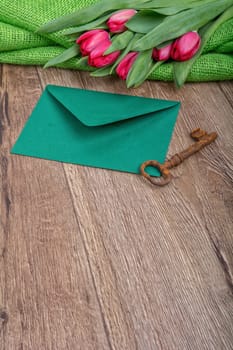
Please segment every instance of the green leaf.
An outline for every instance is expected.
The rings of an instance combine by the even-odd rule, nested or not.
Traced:
[[[190,9],[206,4],[213,2],[213,0],[197,0],[191,3],[187,3],[184,7],[184,5],[176,6],[172,7],[156,8],[153,10],[156,12],[167,16],[174,15],[180,12]]]
[[[213,2],[213,0],[196,0],[193,2],[187,3],[184,5],[182,5],[171,7],[157,8],[153,10],[161,14],[170,16],[185,10],[190,9],[206,4]]]
[[[164,19],[166,17],[153,11],[147,10],[142,10],[135,15],[126,23],[126,27],[135,32],[142,33],[144,34],[149,32],[154,28],[160,24]]]
[[[81,69],[91,68],[88,64],[88,57],[81,57],[77,62],[76,64],[80,70]]]
[[[94,21],[88,23],[81,26],[71,28],[71,29],[64,30],[63,33],[64,35],[68,35],[77,33],[82,32],[93,29],[97,28],[99,25],[104,24],[109,17],[110,16],[114,13],[115,13],[115,11],[105,16],[103,16],[99,18]],[[107,28],[106,24],[104,27]]]
[[[174,7],[162,8],[154,9],[154,13],[155,12],[162,15],[167,16],[173,15],[178,13],[182,11],[190,8],[190,5],[187,9],[187,5],[186,7]]]
[[[152,51],[151,49],[139,53],[139,54],[137,58],[131,68],[129,72],[127,77],[126,82],[128,88],[133,87],[137,87],[143,83],[146,79],[148,75],[151,71],[151,69],[153,65],[152,55]]]
[[[45,64],[44,68],[46,68],[57,65],[58,64],[62,63],[78,55],[80,51],[79,50],[79,46],[76,44],[74,44],[74,45],[67,49],[61,54],[60,55],[55,57],[49,61]]]
[[[141,9],[145,9],[150,8],[148,9],[155,8],[153,9],[163,8],[167,8],[182,7],[188,8],[196,3],[203,4],[210,3],[214,0],[154,0],[144,3],[142,3],[140,7]]]
[[[148,2],[148,0],[113,0],[111,1],[101,0],[96,3],[85,8],[76,11],[72,13],[58,18],[41,26],[38,30],[39,33],[49,33],[64,29],[70,27],[80,25],[78,26],[88,23],[113,10],[116,10],[124,8],[136,8],[142,4]]]
[[[90,74],[91,76],[96,77],[103,77],[109,75],[111,75],[111,67],[107,66],[109,67],[104,67],[96,70]]]
[[[155,2],[156,7],[152,10],[158,13],[167,16],[174,15],[180,12],[190,9],[206,4],[213,2],[213,0],[199,0],[181,1],[177,0],[179,1],[174,2],[173,0],[172,5],[165,6],[165,4],[163,1],[163,5],[166,7],[159,7],[158,5],[158,1]],[[146,8],[148,7],[148,4],[144,4],[146,5],[141,5]]]
[[[69,40],[67,41],[72,42],[77,41],[77,40],[82,33],[83,32],[78,33],[78,32],[75,34],[71,34],[67,35],[67,39],[65,40]],[[105,29],[107,28],[103,25],[104,26],[101,26],[93,28],[94,29]]]
[[[150,70],[150,72],[149,70],[146,78],[147,79],[150,75],[151,74],[160,66],[166,62],[164,61],[157,61],[157,62],[153,64]]]
[[[124,49],[132,39],[134,35],[133,32],[129,31],[126,31],[122,33],[114,36],[112,39],[112,43],[110,47],[105,52],[105,54],[109,54],[115,51]]]
[[[156,46],[157,49],[160,49],[171,44],[172,44],[173,40],[169,40],[169,41],[164,42],[159,45]]]
[[[130,52],[132,47],[137,40],[142,37],[142,34],[136,33],[132,39],[129,43],[128,45],[122,52],[111,68],[111,73],[110,71],[111,75],[115,69],[122,59]]]
[[[76,41],[78,37],[77,35],[71,35],[66,39],[70,42],[76,42]]]
[[[141,51],[146,50],[153,47],[156,47],[160,44],[168,40],[174,39],[180,36],[189,31],[197,30],[216,17],[233,4],[233,0],[222,0],[220,3],[219,0],[211,3],[205,4],[189,10],[183,11],[177,14],[172,16],[168,16],[163,22],[140,39],[138,41],[134,46],[133,49],[137,51]]]
[[[201,42],[201,46],[199,50],[194,57],[187,61],[183,62],[174,62],[173,65],[173,71],[175,83],[177,87],[181,87],[185,82],[190,72],[193,65],[200,56],[202,53],[207,43],[210,38],[220,25],[229,19],[233,17],[233,6],[228,9],[216,20],[211,23],[207,24],[200,32],[201,38],[202,38]]]

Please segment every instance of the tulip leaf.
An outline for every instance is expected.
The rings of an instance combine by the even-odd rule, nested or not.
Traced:
[[[211,2],[213,2],[213,0],[195,0],[195,1],[188,3],[186,3],[182,5],[171,7],[157,8],[153,10],[164,15],[173,15],[182,11],[200,6],[200,5],[207,4]]]
[[[172,44],[173,40],[169,40],[169,41],[164,42],[159,45],[156,46],[157,49],[160,49],[169,45]]]
[[[156,9],[161,8],[167,8],[182,7],[189,8],[192,6],[196,6],[194,5],[198,3],[200,4],[204,4],[213,2],[213,0],[154,0],[147,2],[143,2],[140,7],[142,9],[152,8]]]
[[[135,33],[133,38],[132,39],[129,43],[128,45],[122,52],[111,68],[111,75],[117,66],[121,61],[131,50],[131,48],[138,39],[142,37],[142,34],[136,33]]]
[[[150,76],[149,75],[153,73],[156,69],[164,63],[166,62],[164,61],[157,61],[157,62],[153,64],[150,70],[150,72],[149,70],[146,78]]]
[[[167,16],[173,15],[185,10],[189,9],[190,7],[191,6],[185,7],[175,7],[159,8],[153,9],[154,11],[155,12],[162,15]]]
[[[112,43],[110,47],[105,51],[105,54],[109,54],[115,51],[121,50],[125,48],[132,39],[134,35],[133,32],[130,31],[126,31],[122,33],[114,36],[112,39]]]
[[[74,27],[70,29],[64,30],[63,33],[64,35],[68,35],[77,33],[82,32],[89,30],[95,29],[98,26],[105,23],[108,18],[114,13],[115,13],[115,11],[105,16],[103,16],[99,18],[94,21],[88,23],[77,27]],[[105,26],[102,26],[106,28],[107,28],[106,24]]]
[[[80,51],[79,50],[79,46],[76,44],[74,44],[74,45],[67,49],[61,54],[60,55],[55,57],[47,62],[44,67],[45,68],[51,67],[64,62],[78,55]]]
[[[39,33],[49,33],[64,29],[70,27],[80,25],[78,26],[88,23],[109,12],[113,10],[119,10],[123,8],[127,9],[136,8],[149,0],[113,0],[109,1],[101,0],[96,3],[85,8],[83,8],[72,13],[63,16],[42,25],[38,30]]]
[[[96,3],[84,8],[78,10],[72,13],[65,15],[46,23],[39,28],[37,32],[42,33],[50,33],[70,27],[80,25],[78,26],[84,25],[114,10],[126,9],[130,9],[132,8],[137,10],[151,8],[159,8],[174,7],[183,5],[189,7],[188,5],[196,2],[201,0],[156,0],[152,1],[146,0],[113,0],[109,1],[101,0]],[[213,0],[202,0],[202,3],[207,3]]]
[[[210,21],[216,17],[225,10],[232,5],[232,0],[222,0],[220,3],[219,0],[188,10],[184,11],[172,16],[167,16],[162,23],[153,29],[136,42],[132,50],[141,51],[149,49],[155,47],[165,41],[177,38],[178,37],[189,31],[197,30]]]
[[[173,71],[175,83],[177,87],[181,87],[185,82],[190,72],[193,65],[198,58],[202,53],[208,41],[213,34],[220,25],[229,19],[233,17],[233,6],[232,6],[224,12],[218,19],[208,24],[200,31],[200,35],[202,39],[201,42],[201,46],[199,50],[194,57],[187,61],[183,62],[174,62],[173,65]]]
[[[77,62],[76,64],[79,69],[85,69],[87,68],[92,69],[92,67],[88,65],[88,57],[84,56],[86,57],[81,57]]]
[[[159,8],[153,9],[157,12],[166,15],[173,15],[182,11],[200,6],[201,5],[207,4],[213,2],[213,0],[193,0],[195,1],[186,2],[182,4],[176,6],[175,7],[173,2],[173,6],[172,6],[161,8]]]
[[[91,73],[90,75],[94,77],[102,77],[106,76],[111,75],[111,67],[109,66],[107,67],[100,68]]]
[[[75,34],[70,34],[69,37],[68,35],[66,40],[68,41],[71,42],[77,41],[77,40],[82,33],[77,33]],[[107,29],[103,26],[99,26],[99,27],[92,28],[96,30],[97,29]]]
[[[136,87],[143,83],[146,79],[148,75],[151,71],[151,69],[153,65],[152,55],[152,51],[151,49],[139,53],[139,54],[131,68],[129,72],[127,77],[126,82],[128,88],[132,87]]]
[[[156,11],[143,10],[134,15],[126,24],[126,27],[135,32],[141,33],[145,34],[149,32],[154,28],[160,24],[164,20],[165,16],[162,15],[155,12]]]

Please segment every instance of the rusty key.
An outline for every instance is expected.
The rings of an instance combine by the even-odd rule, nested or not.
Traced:
[[[173,177],[171,173],[170,174],[170,169],[177,166],[183,162],[184,160],[200,150],[214,141],[217,137],[217,133],[213,132],[208,134],[207,132],[199,128],[197,128],[190,133],[190,135],[196,142],[190,145],[188,148],[181,152],[176,154],[173,156],[163,164],[160,163],[155,160],[150,160],[146,161],[141,165],[140,170],[140,174],[153,184],[159,186],[163,186],[167,184],[171,181]],[[147,166],[151,166],[156,168],[160,171],[161,175],[159,179],[150,176],[145,170]]]

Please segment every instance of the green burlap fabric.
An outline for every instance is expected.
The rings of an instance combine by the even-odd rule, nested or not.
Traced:
[[[48,21],[94,3],[98,0],[19,0],[15,1],[9,0],[1,0],[0,11],[0,63],[4,63],[30,65],[43,65],[50,59],[63,52],[65,48],[70,46],[69,42],[61,33],[54,33],[43,36],[36,34],[36,30],[43,24]],[[233,79],[233,18],[221,25],[208,42],[204,54],[196,61],[188,78],[188,81],[203,81],[226,80]],[[173,80],[172,65],[166,62],[148,77],[157,80]],[[59,66],[59,67],[75,69],[87,69],[78,65],[77,60],[73,59]]]

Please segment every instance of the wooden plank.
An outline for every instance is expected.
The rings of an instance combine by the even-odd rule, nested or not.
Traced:
[[[149,82],[145,83],[137,90],[126,90],[125,83],[113,78],[97,79],[89,78],[88,73],[68,72],[54,70],[38,71],[43,84],[52,83],[98,90],[182,100],[182,107],[169,152],[171,154],[181,150],[191,142],[188,132],[192,129],[200,126],[208,131],[217,130],[219,137],[215,144],[200,153],[175,170],[175,179],[172,185],[162,189],[154,188],[143,181],[139,176],[71,165],[64,166],[74,205],[92,271],[103,314],[113,348],[124,349],[232,349],[233,322],[232,307],[232,236],[232,218],[230,214],[232,197],[231,174],[232,136],[232,108],[217,84],[187,84],[182,90],[176,91],[172,84]]]
[[[183,90],[175,91],[172,84],[152,82],[143,84],[138,90],[126,90],[125,83],[113,78],[97,79],[90,78],[88,74],[54,69],[46,70],[38,69],[38,77],[34,68],[4,66],[4,70],[0,72],[1,90],[0,128],[2,136],[1,154],[0,239],[0,348],[5,350],[42,348],[49,349],[232,349],[233,330],[232,297],[232,153],[232,109],[230,102],[232,88],[229,83],[213,84],[187,84]],[[187,132],[200,125],[208,131],[217,130],[220,136],[215,144],[193,157],[174,171],[175,181],[168,188],[156,189],[135,175],[71,165],[24,157],[10,156],[9,150],[41,92],[41,87],[48,83],[82,87],[91,89],[182,100],[182,108],[168,155],[181,150],[191,142]]]
[[[35,68],[16,67],[5,65],[2,70],[0,91],[1,105],[0,115],[1,127],[0,192],[1,190],[0,215],[0,346],[2,350],[31,349],[111,349],[105,327],[94,285],[93,278],[80,229],[74,209],[63,168],[60,163],[52,162],[9,154],[11,146],[16,139],[33,107],[40,96],[41,90],[40,82]]]
[[[228,101],[231,105],[233,108],[233,85],[232,81],[229,81],[225,82],[219,82],[219,86],[221,90],[227,99]]]

